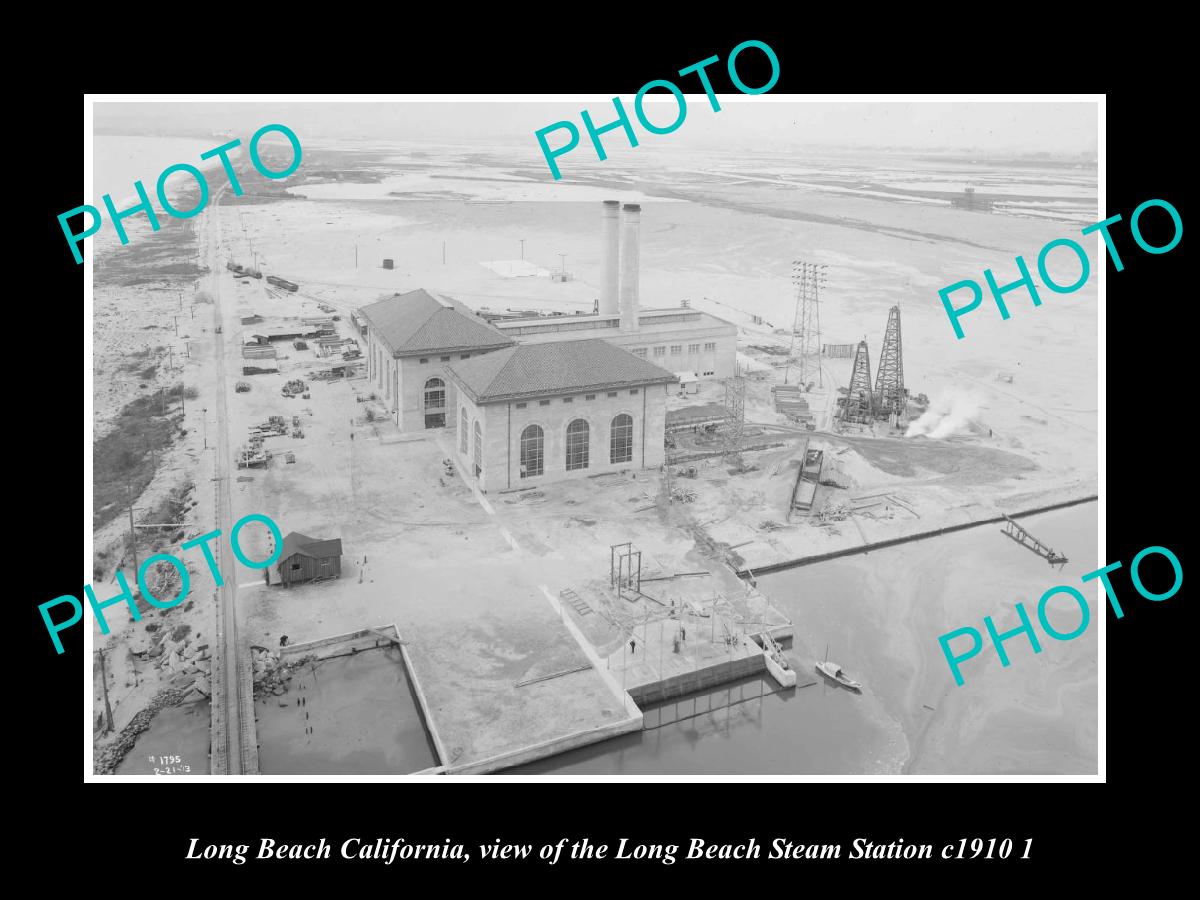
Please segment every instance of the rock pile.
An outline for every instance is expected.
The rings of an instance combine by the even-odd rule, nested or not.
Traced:
[[[114,741],[103,750],[95,761],[95,773],[99,775],[112,774],[135,743],[139,734],[148,729],[154,717],[161,708],[180,704],[185,698],[179,690],[168,688],[159,692],[146,707],[139,711],[119,734]]]
[[[316,657],[310,656],[282,664],[279,657],[267,648],[252,645],[254,695],[256,700],[270,696],[280,696],[284,694],[296,668],[309,662]]]
[[[158,669],[162,678],[168,680],[171,687],[181,692],[183,702],[192,702],[208,698],[211,694],[211,653],[208,643],[199,641],[200,634],[192,636],[183,633],[177,640],[172,635],[179,634],[180,628],[159,627],[145,638],[140,635],[130,642],[129,649],[136,656],[147,661],[152,660],[154,668]]]

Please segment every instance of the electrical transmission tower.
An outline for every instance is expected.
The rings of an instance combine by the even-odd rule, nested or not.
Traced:
[[[870,421],[874,416],[874,404],[873,400],[868,345],[864,339],[858,345],[854,359],[852,376],[848,391],[839,418],[842,423]]]
[[[726,417],[722,450],[722,459],[740,466],[741,462],[741,444],[744,431],[745,417],[744,411],[746,380],[740,373],[724,380],[725,393],[724,402]]]
[[[792,358],[796,351],[796,343],[799,338],[798,359],[798,384],[805,385],[814,374],[822,387],[823,379],[820,363],[821,340],[820,335],[819,292],[826,279],[826,265],[798,261],[793,262],[792,279],[796,292],[796,305],[789,356],[784,382],[787,384]]]
[[[905,408],[905,396],[902,351],[900,309],[898,305],[890,309],[876,376],[875,389],[879,404],[878,415],[883,416],[899,416]]]

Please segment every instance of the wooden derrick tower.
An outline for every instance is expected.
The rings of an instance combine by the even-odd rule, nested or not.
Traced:
[[[875,392],[878,404],[876,414],[881,417],[897,417],[903,413],[906,403],[906,395],[904,384],[900,315],[899,305],[893,306],[890,310],[876,375]]]
[[[851,380],[839,417],[841,423],[855,422],[860,423],[870,421],[874,416],[874,403],[872,389],[868,345],[864,340],[859,342],[855,355]]]

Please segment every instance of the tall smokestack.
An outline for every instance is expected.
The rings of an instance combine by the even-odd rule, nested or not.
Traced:
[[[602,241],[602,253],[601,294],[598,313],[602,315],[616,316],[619,312],[619,214],[620,202],[607,199],[604,203],[604,213]]]
[[[621,231],[620,264],[620,327],[622,331],[636,331],[639,327],[639,272],[640,250],[640,204],[624,204]]]

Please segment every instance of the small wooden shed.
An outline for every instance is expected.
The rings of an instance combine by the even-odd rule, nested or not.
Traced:
[[[287,586],[340,577],[342,547],[340,539],[322,539],[310,537],[297,532],[291,532],[284,539],[280,558],[273,571],[269,570],[268,582]]]

